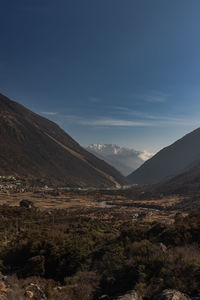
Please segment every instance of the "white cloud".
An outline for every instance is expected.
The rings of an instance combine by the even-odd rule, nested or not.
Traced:
[[[127,127],[131,127],[146,126],[150,126],[153,124],[146,122],[135,121],[127,120],[116,119],[110,118],[100,118],[98,119],[84,120],[80,120],[80,122],[82,125],[93,126],[112,126]]]
[[[57,115],[59,113],[57,112],[41,112],[41,114],[48,115]]]
[[[194,126],[198,127],[200,125],[200,121],[199,120],[195,120],[176,117],[172,117],[152,116],[152,118],[144,118],[140,120],[131,120],[123,119],[111,118],[99,117],[95,119],[91,119],[87,118],[87,119],[74,116],[75,117],[70,116],[70,120],[71,122],[87,126],[101,126],[112,127],[110,126],[117,127],[145,127],[174,126]]]
[[[149,93],[139,94],[134,94],[136,93],[131,94],[131,98],[132,96],[135,100],[138,99],[141,101],[153,103],[162,103],[166,102],[169,96],[168,94],[167,94],[159,91],[153,90],[155,91],[150,91]]]
[[[142,150],[144,151],[140,153],[139,156],[143,161],[145,161],[151,158],[154,154],[149,152],[145,150]]]
[[[140,111],[137,111],[127,107],[115,106],[117,107],[112,107],[113,111],[114,114],[118,113],[126,115],[131,115],[135,116],[139,118],[146,119],[159,119],[163,118],[155,115],[148,114]]]
[[[158,120],[163,121],[176,122],[185,121],[185,119],[183,116],[173,117],[159,115],[155,115],[146,113],[139,111],[137,111],[127,107],[115,106],[117,107],[112,107],[113,112],[112,113],[116,114],[120,114],[118,113],[125,115],[134,116],[140,119],[145,120]]]
[[[200,125],[200,121],[189,116],[171,116],[153,115],[133,110],[129,108],[123,107],[112,107],[112,112],[110,114],[121,115],[122,117],[113,117],[97,116],[96,118],[87,116],[80,116],[71,114],[67,115],[63,115],[57,112],[49,112],[51,111],[42,112],[43,115],[52,116],[57,115],[57,123],[62,122],[60,123],[65,124],[69,123],[74,124],[85,126],[106,127],[157,127],[161,126],[166,127],[188,126],[199,127]],[[123,115],[127,116],[123,118]]]
[[[146,151],[140,151],[133,149],[132,149],[125,147],[121,147],[115,144],[90,144],[86,149],[90,152],[94,154],[101,159],[103,159],[111,165],[113,166],[126,176],[142,165],[147,159],[151,158],[153,154],[150,153]]]

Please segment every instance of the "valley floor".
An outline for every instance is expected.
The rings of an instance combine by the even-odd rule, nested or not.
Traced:
[[[138,198],[136,194],[131,195],[125,191],[91,191],[39,190],[28,192],[0,192],[0,273],[0,297],[6,300],[33,299],[92,300],[102,299],[102,295],[107,295],[105,299],[115,299],[131,290],[135,290],[145,299],[150,300],[166,288],[177,289],[192,296],[198,296],[200,292],[199,278],[200,270],[200,213],[181,210],[181,204],[188,200],[178,195],[151,197],[141,194]],[[32,202],[32,208],[25,208],[20,201],[27,200]]]
[[[25,192],[21,193],[17,192],[12,193],[8,192],[0,192],[0,205],[20,206],[20,201],[25,200],[32,201],[35,207],[42,211],[50,211],[56,209],[67,209],[70,211],[76,211],[81,215],[86,215],[92,218],[101,215],[101,217],[109,218],[116,215],[120,219],[135,220],[139,218],[145,221],[150,222],[157,220],[163,222],[173,222],[174,215],[180,211],[174,207],[183,201],[184,197],[177,195],[169,196],[147,200],[142,200],[132,199],[117,192],[96,191],[88,192],[79,191],[73,192],[53,190],[46,191],[42,190],[38,190],[37,192]]]

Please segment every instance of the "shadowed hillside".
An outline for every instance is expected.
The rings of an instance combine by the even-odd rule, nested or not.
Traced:
[[[186,135],[171,145],[161,150],[157,154],[147,161],[139,168],[127,177],[130,183],[152,183],[172,177],[177,175],[188,170],[200,162],[200,130],[199,128]]]
[[[63,186],[69,185],[92,186],[117,186],[126,182],[121,174],[103,161],[97,158],[85,150],[56,124],[34,113],[17,103],[0,94],[0,175],[15,175],[35,180],[42,179],[44,183]]]

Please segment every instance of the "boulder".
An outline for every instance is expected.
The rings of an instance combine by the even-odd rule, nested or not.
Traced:
[[[33,208],[34,206],[33,202],[29,200],[21,200],[20,203],[20,207],[29,208]]]
[[[162,252],[166,253],[167,249],[166,245],[161,242],[160,244],[159,242],[159,247]]]
[[[117,300],[142,300],[142,298],[135,290],[131,290],[133,291],[130,291],[123,295],[116,298],[114,299]]]
[[[110,297],[107,295],[103,295],[98,298],[100,300],[110,300]]]
[[[2,293],[3,292],[7,292],[7,288],[8,289],[4,281],[1,280],[0,283],[0,292]]]
[[[8,300],[7,295],[8,289],[4,282],[0,281],[0,300]]]
[[[28,290],[24,292],[26,293],[24,294],[26,298],[31,299],[35,298],[34,297],[34,293],[32,291]]]
[[[161,291],[163,292],[156,296],[155,296],[153,300],[191,300],[191,298],[187,295],[183,293],[176,290],[169,289],[165,289],[167,290]]]
[[[45,294],[40,288],[37,284],[31,283],[26,287],[26,289],[25,294],[30,297],[32,294],[33,296],[32,298],[39,300],[47,300],[47,298]]]

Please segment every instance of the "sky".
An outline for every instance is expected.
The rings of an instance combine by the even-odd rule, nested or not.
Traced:
[[[24,105],[35,112],[58,123],[61,127],[83,146],[93,143],[111,143],[139,150],[146,150],[154,153],[167,146],[187,133],[200,126],[200,0],[52,0],[0,0],[0,35],[1,39],[0,50],[0,92],[12,99]]]

